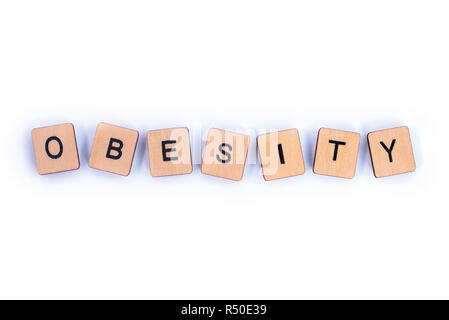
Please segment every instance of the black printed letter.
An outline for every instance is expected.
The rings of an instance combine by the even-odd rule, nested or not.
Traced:
[[[167,153],[176,151],[176,148],[166,148],[167,143],[168,144],[172,144],[176,143],[176,140],[166,140],[161,142],[162,150],[163,161],[174,161],[178,160],[178,157],[169,157],[168,158]]]
[[[122,154],[123,143],[121,140],[113,138],[111,138],[109,144],[106,155],[106,158],[117,160],[121,158]],[[117,154],[116,155],[112,155],[111,152],[112,151],[116,151]],[[118,146],[113,146],[114,143],[118,144]]]
[[[281,164],[285,164],[285,161],[283,152],[282,145],[280,144],[278,144],[278,150],[280,161]]]
[[[393,139],[391,143],[390,148],[389,148],[385,145],[383,141],[380,142],[380,143],[382,146],[387,152],[389,157],[389,161],[390,163],[393,162],[392,153],[396,140],[397,139]]]
[[[223,151],[223,147],[225,147],[229,148],[229,151],[232,151],[232,146],[226,143],[222,143],[219,147],[219,151],[224,155],[226,156],[226,159],[221,159],[219,155],[216,155],[216,159],[223,164],[228,163],[231,161],[231,154],[224,150]]]
[[[333,161],[336,161],[337,159],[339,145],[346,145],[346,142],[339,141],[333,140],[329,140],[329,143],[335,144],[333,157]]]
[[[54,136],[51,136],[46,140],[45,147],[46,152],[48,156],[52,159],[57,159],[61,157],[63,152],[63,145],[61,141],[58,137]],[[49,145],[51,141],[56,141],[59,145],[59,152],[55,155],[50,153],[49,149]]]

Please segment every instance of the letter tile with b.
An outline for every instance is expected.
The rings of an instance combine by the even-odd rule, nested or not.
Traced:
[[[346,178],[350,179],[354,177],[355,175],[360,139],[360,133],[324,128],[319,129],[314,164],[314,173],[324,175]]]
[[[368,143],[370,151],[374,174],[378,178],[390,176],[414,171],[416,167],[414,157],[413,150],[408,127],[404,126],[400,127],[372,132],[368,134]]]
[[[97,127],[89,161],[89,166],[92,168],[109,172],[125,176],[129,175],[131,168],[139,135],[138,131],[104,123],[100,123]]]
[[[243,176],[248,151],[249,141],[249,136],[219,129],[210,129],[206,143],[201,172],[204,174],[210,175],[237,181],[241,180]]]
[[[79,169],[79,159],[75,135],[73,124],[69,123],[33,129],[32,138],[36,163],[38,173],[41,175]]]
[[[190,145],[189,130],[185,127],[177,128],[148,131],[147,136],[148,148],[150,164],[150,172],[153,177],[169,176],[173,175],[190,174],[192,171],[192,163]]]

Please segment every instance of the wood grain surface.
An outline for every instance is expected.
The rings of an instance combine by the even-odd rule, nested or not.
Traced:
[[[324,128],[319,129],[314,164],[314,173],[324,175],[351,179],[355,176],[360,139],[360,133]]]
[[[374,174],[378,178],[415,171],[416,168],[412,144],[408,127],[403,126],[400,127],[376,131],[368,134],[368,141]]]
[[[125,176],[129,175],[133,160],[139,134],[138,131],[104,123],[100,123],[97,127],[89,161],[89,166],[92,168],[109,172]]]
[[[147,140],[151,175],[154,177],[169,176],[173,175],[188,174],[192,172],[192,164],[189,131],[185,126],[181,128],[174,128],[148,131],[147,136]]]
[[[47,174],[79,169],[80,165],[75,134],[73,125],[69,123],[63,124],[38,128],[32,130],[32,138],[34,150],[36,165],[39,174]]]
[[[290,129],[259,135],[257,139],[260,158],[264,177],[266,181],[305,174],[305,167],[298,129]]]
[[[247,157],[249,142],[249,136],[219,129],[210,129],[206,143],[203,158],[201,173],[238,181],[242,179]]]

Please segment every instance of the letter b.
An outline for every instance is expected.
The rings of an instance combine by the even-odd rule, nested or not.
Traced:
[[[106,155],[106,158],[117,160],[121,158],[122,154],[123,143],[121,140],[113,138],[110,138],[110,139]],[[112,151],[115,151],[115,154],[112,154]],[[115,147],[114,144],[117,144]]]

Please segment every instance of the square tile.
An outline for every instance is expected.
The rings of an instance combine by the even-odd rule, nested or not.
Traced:
[[[189,131],[185,126],[181,128],[176,128],[148,131],[147,136],[151,175],[155,177],[175,175],[188,174],[192,172],[192,164],[190,144]]]
[[[372,162],[374,174],[377,178],[383,177],[415,171],[416,167],[414,157],[413,150],[408,127],[403,126],[400,127],[372,132],[368,134],[368,141]]]
[[[323,128],[319,130],[317,141],[314,164],[314,173],[324,175],[346,178],[353,178],[355,175],[360,139],[360,134],[353,132]]]
[[[210,129],[205,147],[202,165],[202,173],[210,175],[238,181],[242,179],[247,157],[249,142],[249,136],[219,129]]]
[[[37,169],[39,174],[47,174],[79,169],[79,159],[74,128],[72,124],[66,123],[68,124],[63,124],[33,129],[32,138]]]
[[[305,174],[305,168],[298,129],[290,129],[286,130],[259,135],[257,139],[260,158],[264,177],[266,181]]]
[[[92,168],[109,172],[125,176],[129,175],[131,168],[139,135],[138,131],[120,127],[104,123],[100,123],[97,127],[89,161],[89,166]]]

